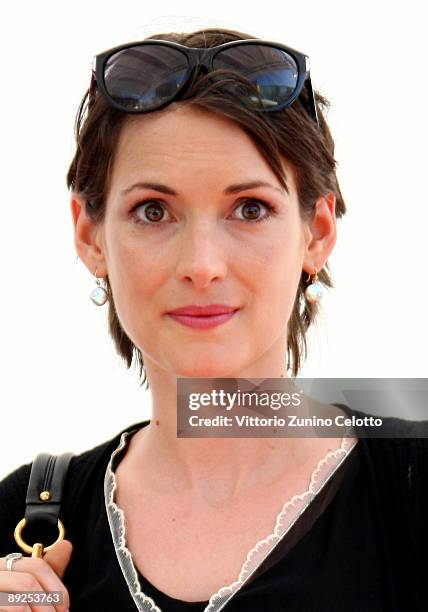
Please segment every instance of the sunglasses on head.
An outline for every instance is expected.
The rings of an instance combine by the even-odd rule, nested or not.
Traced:
[[[245,97],[256,110],[266,112],[278,111],[291,105],[299,96],[305,87],[307,99],[299,98],[306,110],[320,127],[310,75],[308,56],[282,44],[254,39],[231,41],[211,48],[193,48],[174,42],[154,39],[120,45],[95,56],[89,93],[89,106],[93,103],[97,86],[113,108],[130,113],[143,113],[161,109],[184,93],[186,84],[190,83],[190,76],[203,69],[208,73],[218,70],[227,70],[231,76],[238,74],[250,85]],[[233,85],[233,77],[229,89],[234,92],[243,90]]]

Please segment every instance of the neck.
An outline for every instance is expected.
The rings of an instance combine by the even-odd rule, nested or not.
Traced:
[[[302,465],[314,452],[317,440],[306,438],[177,438],[177,376],[165,376],[165,372],[152,367],[149,378],[153,401],[151,422],[133,437],[129,453],[132,457],[132,470],[141,473],[145,480],[159,491],[182,492],[202,501],[230,501],[270,483]],[[269,378],[258,373],[239,373],[238,378]],[[278,369],[270,378],[288,377],[285,372]]]

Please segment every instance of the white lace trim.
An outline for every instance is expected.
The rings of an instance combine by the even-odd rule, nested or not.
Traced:
[[[241,568],[238,579],[229,585],[222,587],[214,594],[210,598],[204,612],[219,612],[233,596],[245,583],[291,528],[311,502],[333,475],[357,443],[359,438],[343,437],[340,447],[334,451],[329,451],[318,463],[311,475],[309,488],[301,494],[294,495],[290,500],[285,503],[276,518],[276,522],[273,532],[263,539],[258,541],[254,547],[250,550]],[[114,501],[114,495],[117,485],[115,475],[112,469],[112,460],[124,448],[129,431],[124,431],[121,436],[119,445],[113,452],[106,469],[104,484],[105,503],[108,519],[117,557],[123,574],[126,580],[129,590],[138,610],[145,612],[163,612],[153,600],[142,592],[137,571],[134,565],[131,554],[126,545],[124,512]]]

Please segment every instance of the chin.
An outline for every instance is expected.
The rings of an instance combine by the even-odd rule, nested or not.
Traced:
[[[234,367],[228,367],[223,361],[222,365],[213,362],[209,363],[195,363],[185,366],[182,362],[176,370],[177,377],[198,378],[212,378],[233,377],[232,371],[236,371],[236,363]]]

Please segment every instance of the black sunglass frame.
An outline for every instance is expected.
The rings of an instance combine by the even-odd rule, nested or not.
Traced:
[[[302,104],[320,127],[313,89],[310,74],[310,64],[308,56],[288,46],[276,42],[257,39],[247,39],[231,41],[213,47],[205,48],[189,47],[176,42],[153,39],[127,43],[111,48],[94,56],[92,67],[92,73],[89,91],[89,106],[93,100],[97,85],[103,94],[114,108],[132,114],[138,114],[159,110],[172,102],[187,84],[191,75],[196,67],[204,67],[208,72],[212,71],[213,59],[222,50],[236,46],[249,45],[259,45],[271,47],[287,52],[295,61],[298,69],[298,78],[295,90],[289,99],[274,107],[269,108],[255,109],[261,112],[275,112],[291,105],[299,96],[305,86],[308,101],[301,99]],[[187,73],[181,84],[169,99],[150,110],[134,110],[122,107],[108,92],[104,80],[104,71],[106,63],[112,55],[128,48],[148,45],[161,45],[176,49],[185,54],[188,64]]]

